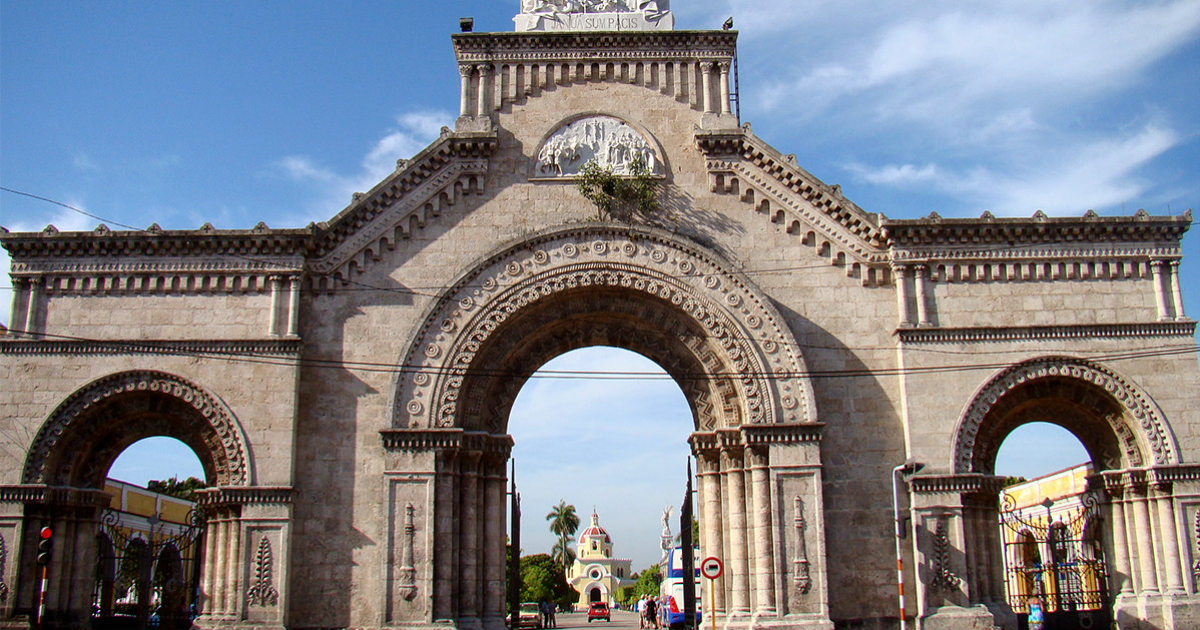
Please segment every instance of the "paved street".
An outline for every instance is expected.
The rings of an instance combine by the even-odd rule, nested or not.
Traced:
[[[634,630],[638,630],[638,620],[635,613],[621,610],[612,610],[611,615],[611,622],[597,621],[589,623],[585,612],[573,613],[560,613],[556,615],[558,628],[563,630],[571,628],[586,628],[590,626],[596,630]]]

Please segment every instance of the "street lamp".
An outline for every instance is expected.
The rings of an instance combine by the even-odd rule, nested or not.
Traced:
[[[904,581],[901,540],[904,536],[904,529],[899,510],[898,480],[900,476],[908,477],[923,469],[924,465],[910,458],[903,464],[892,469],[893,502],[895,525],[895,544],[897,571],[898,601],[900,616],[900,630],[906,630],[906,616],[903,585]]]

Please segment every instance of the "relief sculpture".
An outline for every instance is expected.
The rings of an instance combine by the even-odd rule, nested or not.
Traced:
[[[616,175],[632,175],[634,160],[640,160],[651,174],[659,171],[656,155],[649,142],[639,133],[626,123],[608,116],[593,116],[574,121],[558,130],[548,138],[537,154],[536,177],[567,177],[576,175],[586,163],[593,160],[602,168],[611,169]]]

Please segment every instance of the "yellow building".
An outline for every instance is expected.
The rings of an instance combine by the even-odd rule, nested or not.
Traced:
[[[1035,595],[1041,598],[1046,614],[1064,611],[1100,611],[1106,608],[1107,589],[1097,504],[1088,492],[1087,478],[1093,472],[1088,463],[1011,486],[1001,494],[1001,517],[1000,532],[1005,551],[1006,587],[1009,603],[1017,613],[1028,613],[1028,599]]]
[[[129,483],[107,479],[104,490],[112,497],[102,516],[97,537],[98,552],[97,583],[93,601],[93,615],[99,619],[131,617],[147,620],[156,615],[162,627],[185,627],[190,624],[190,613],[196,594],[197,559],[199,552],[199,537],[203,530],[195,516],[193,502],[151,491]]]
[[[594,511],[591,517],[590,525],[580,534],[577,546],[577,557],[566,576],[568,583],[580,593],[579,607],[586,609],[591,602],[605,602],[612,606],[619,588],[632,585],[636,582],[631,578],[631,560],[613,558],[611,536],[599,525],[598,516]]]

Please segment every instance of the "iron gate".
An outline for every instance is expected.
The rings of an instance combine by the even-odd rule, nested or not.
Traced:
[[[1047,498],[1038,505],[1018,507],[1012,495],[1004,492],[1001,499],[1000,516],[1003,539],[1008,603],[1019,616],[1021,629],[1026,629],[1030,602],[1037,598],[1044,612],[1045,630],[1107,628],[1112,624],[1108,593],[1108,575],[1100,532],[1099,499],[1091,493],[1061,499],[1057,502]]]
[[[204,530],[204,513],[195,507],[188,513],[185,523],[164,522],[157,515],[145,518],[110,509],[104,510],[97,535],[97,560],[91,626],[98,630],[155,628],[170,629],[190,627],[198,609],[201,538]]]

